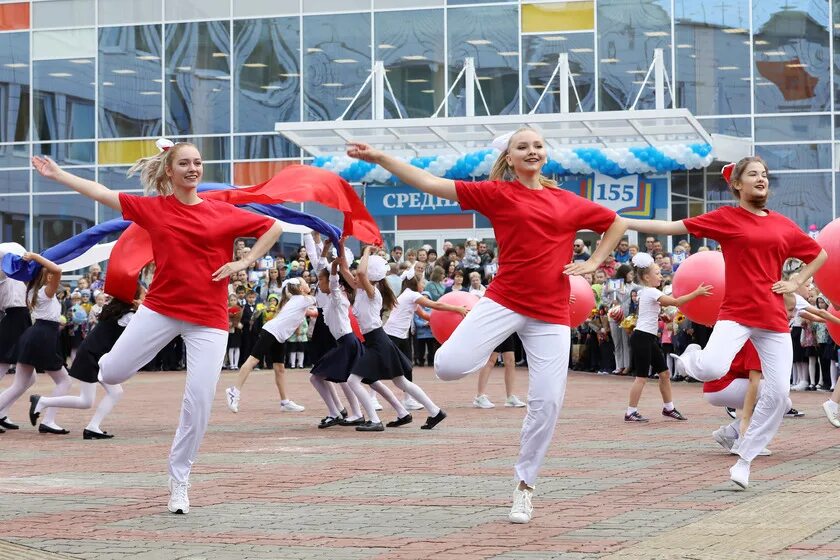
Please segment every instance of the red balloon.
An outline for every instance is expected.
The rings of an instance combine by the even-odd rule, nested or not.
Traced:
[[[703,251],[695,254],[686,259],[679,267],[673,277],[672,290],[673,297],[677,298],[694,291],[701,283],[712,286],[712,294],[708,296],[700,296],[685,304],[680,309],[684,315],[694,322],[712,327],[716,323],[725,292],[725,268],[723,255],[716,251]]]
[[[432,310],[429,322],[433,336],[442,344],[448,339],[463,319],[461,314],[449,311]],[[476,295],[461,291],[453,291],[443,295],[438,301],[449,305],[466,307],[469,311],[480,300]]]
[[[571,294],[575,296],[575,302],[570,305],[570,327],[575,328],[584,322],[590,315],[595,307],[595,296],[590,284],[582,276],[569,276]]]
[[[840,344],[840,325],[837,324],[830,321],[826,321],[826,325],[830,335],[836,344]],[[828,310],[834,317],[840,318],[840,311],[833,304],[829,306]]]
[[[840,219],[835,219],[821,230],[816,240],[828,254],[828,259],[820,269],[814,276],[815,281],[820,290],[827,298],[833,302],[840,302]]]

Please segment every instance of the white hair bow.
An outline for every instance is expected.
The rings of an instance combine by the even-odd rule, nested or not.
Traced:
[[[491,143],[491,147],[498,150],[502,152],[506,151],[511,138],[514,135],[515,131],[511,131],[501,135],[493,139]]]
[[[637,268],[641,269],[645,269],[649,267],[654,263],[654,259],[651,255],[647,253],[639,252],[632,259],[632,264]]]
[[[172,141],[166,138],[159,138],[155,143],[156,147],[158,148],[161,153],[167,151],[175,145]]]

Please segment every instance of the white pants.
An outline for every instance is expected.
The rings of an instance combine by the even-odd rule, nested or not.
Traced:
[[[686,371],[691,375],[705,380],[718,379],[727,373],[735,356],[748,339],[753,342],[761,360],[764,382],[749,427],[739,447],[740,457],[750,462],[768,445],[779,429],[789,400],[789,379],[792,366],[792,346],[790,334],[745,326],[732,321],[718,321],[706,346],[702,351],[687,353],[682,361]]]
[[[141,306],[110,352],[100,359],[100,380],[111,385],[125,382],[153,358],[167,344],[178,335],[183,338],[187,356],[187,376],[179,423],[169,457],[170,476],[177,482],[186,482],[209,420],[211,408],[224,360],[228,334],[225,330],[202,326],[168,317]]]
[[[521,432],[519,457],[515,466],[516,479],[532,487],[552,439],[564,396],[567,377],[570,343],[570,330],[568,326],[544,322],[516,313],[485,297],[481,299],[464,319],[452,335],[435,354],[435,370],[438,377],[444,381],[455,380],[480,370],[486,363],[493,350],[515,331],[519,335],[528,358],[529,376],[528,407]]]
[[[616,370],[622,370],[630,367],[631,359],[631,351],[629,341],[629,336],[624,328],[618,323],[609,318],[610,331],[614,344],[614,349],[616,366]]]
[[[749,379],[743,378],[735,378],[728,386],[721,390],[716,392],[704,392],[703,395],[705,400],[714,407],[727,407],[742,410],[745,398],[749,385]],[[758,399],[760,397],[764,383],[763,381],[759,384]]]

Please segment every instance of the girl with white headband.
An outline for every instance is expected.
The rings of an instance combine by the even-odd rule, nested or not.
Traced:
[[[27,288],[25,283],[8,277],[0,270],[0,310],[4,311],[3,317],[0,321],[0,380],[4,377],[17,361],[17,344],[21,336],[32,324],[30,313],[26,301]],[[4,429],[16,430],[20,427],[8,418],[5,410],[0,410],[0,433],[3,433]]]
[[[544,140],[536,130],[524,127],[496,144],[501,152],[486,182],[456,181],[436,176],[362,143],[351,143],[346,153],[350,156],[380,165],[405,183],[431,195],[459,202],[463,210],[476,210],[488,218],[495,232],[499,247],[499,270],[485,294],[435,355],[435,371],[440,380],[455,380],[479,371],[485,364],[492,350],[514,332],[518,333],[528,355],[530,385],[527,412],[520,438],[520,455],[515,467],[516,485],[509,521],[526,524],[532,517],[531,496],[540,466],[549,447],[562,404],[568,370],[570,343],[569,295],[571,286],[566,275],[592,273],[620,240],[626,225],[612,210],[557,187],[556,183],[540,173],[548,155]],[[571,263],[573,239],[581,228],[606,233],[603,241],[587,262]],[[563,267],[548,267],[535,277],[519,274],[521,268],[548,260],[568,263]],[[535,237],[546,241],[535,245]]]
[[[636,281],[642,286],[638,294],[638,316],[636,326],[630,338],[630,346],[634,362],[634,370],[635,380],[630,391],[629,404],[624,418],[626,422],[647,423],[648,419],[640,414],[637,407],[651,368],[658,375],[660,392],[663,400],[662,416],[681,421],[687,419],[674,407],[669,372],[664,353],[659,343],[658,328],[662,305],[679,307],[700,296],[708,296],[711,292],[711,287],[701,283],[695,291],[677,298],[666,295],[658,289],[662,281],[661,270],[649,253],[637,253],[632,260]]]
[[[262,326],[259,336],[248,357],[240,369],[236,384],[226,390],[228,408],[233,412],[238,412],[242,388],[255,366],[265,359],[272,362],[275,376],[275,382],[281,399],[280,410],[286,412],[302,412],[304,407],[287,398],[285,379],[286,342],[295,332],[306,316],[315,316],[317,312],[314,307],[316,299],[310,295],[311,289],[300,277],[284,280],[281,289],[281,299],[276,316]]]
[[[227,284],[224,279],[247,268],[273,246],[282,232],[281,224],[273,219],[243,210],[224,202],[199,198],[197,191],[203,172],[201,155],[195,145],[162,139],[157,142],[161,153],[137,161],[128,173],[138,172],[145,190],[158,196],[140,196],[113,191],[98,183],[75,176],[63,170],[49,158],[34,156],[31,163],[38,173],[119,212],[149,233],[156,266],[154,280],[143,303],[110,352],[101,358],[99,380],[112,385],[122,383],[130,378],[176,336],[182,336],[187,350],[187,370],[185,390],[179,424],[169,457],[170,497],[168,508],[171,513],[189,513],[189,474],[208,424],[212,403],[224,360],[228,335]],[[239,261],[228,262],[234,242],[238,237],[258,237],[251,251]],[[191,312],[195,309],[203,309],[199,315]]]

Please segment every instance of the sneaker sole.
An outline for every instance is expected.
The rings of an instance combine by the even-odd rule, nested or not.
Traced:
[[[173,514],[181,514],[181,515],[190,513],[189,512],[189,508],[178,508],[174,510],[170,508],[168,508],[169,512]]]
[[[731,482],[732,482],[740,488],[742,489],[746,489],[748,486],[748,484],[745,484],[739,481],[734,479],[735,478],[730,478]]]
[[[526,524],[530,522],[530,518],[526,520],[527,519],[520,519],[509,516],[509,520],[511,523],[518,524]]]
[[[716,442],[727,451],[731,452],[732,448],[733,443],[732,445],[726,445],[728,444],[728,440],[726,438],[713,435],[713,438],[715,442]]]

